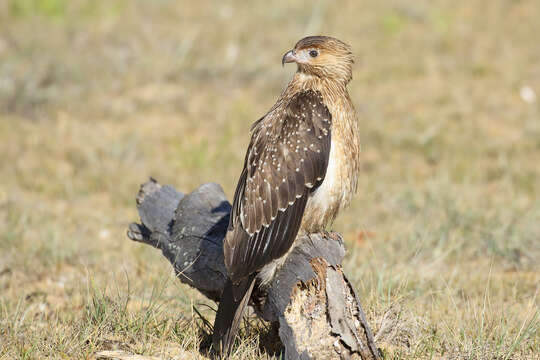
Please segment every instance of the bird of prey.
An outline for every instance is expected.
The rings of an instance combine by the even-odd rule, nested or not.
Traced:
[[[259,287],[268,284],[293,247],[297,235],[326,231],[327,226],[331,225],[340,210],[348,205],[357,189],[359,144],[356,113],[346,88],[352,77],[353,56],[350,46],[335,38],[324,36],[311,36],[302,39],[282,57],[282,63],[297,63],[297,71],[273,107],[261,118],[252,125],[250,143],[246,153],[244,165],[235,192],[228,229],[224,242],[224,256],[228,277],[219,305],[214,325],[213,341],[216,349],[225,357],[229,355],[241,318],[256,283]]]

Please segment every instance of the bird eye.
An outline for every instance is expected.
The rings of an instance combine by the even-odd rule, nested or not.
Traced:
[[[311,50],[309,53],[310,56],[314,58],[318,56],[318,51],[314,50]]]

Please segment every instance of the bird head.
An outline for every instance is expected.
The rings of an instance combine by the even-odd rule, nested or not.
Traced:
[[[352,78],[352,65],[354,61],[353,54],[349,45],[335,38],[324,36],[309,36],[298,41],[293,49],[284,54],[282,60],[282,64],[294,62],[298,64],[298,71],[309,75],[313,75],[322,78],[327,78],[341,82],[348,83]]]

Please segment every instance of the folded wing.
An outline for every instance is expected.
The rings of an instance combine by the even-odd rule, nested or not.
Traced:
[[[253,125],[252,138],[246,156],[243,170],[235,193],[228,232],[224,244],[225,263],[230,279],[235,283],[245,278],[273,260],[281,257],[290,249],[298,232],[309,194],[320,185],[325,176],[329,158],[331,142],[331,115],[324,103],[321,94],[312,90],[298,93],[288,100],[277,104],[270,112]]]

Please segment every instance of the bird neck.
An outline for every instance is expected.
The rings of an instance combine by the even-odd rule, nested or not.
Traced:
[[[324,78],[314,75],[299,71],[296,72],[287,89],[287,92],[293,94],[298,92],[311,90],[320,92],[324,99],[328,101],[336,101],[345,97],[349,97],[347,89],[347,82],[342,81],[329,78]]]

